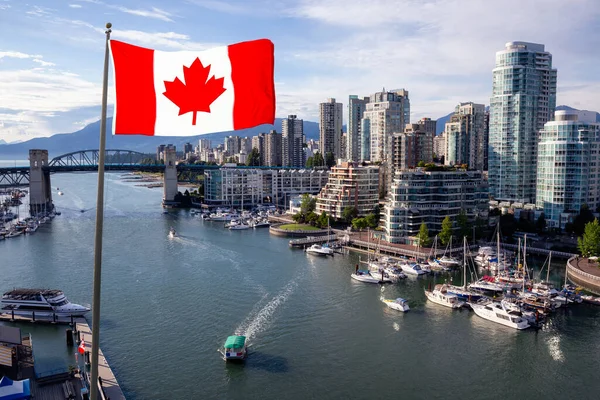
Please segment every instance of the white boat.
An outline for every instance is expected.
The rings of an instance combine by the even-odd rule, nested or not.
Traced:
[[[381,283],[380,281],[375,278],[367,271],[361,270],[357,270],[355,273],[351,274],[351,278],[361,282],[378,284]]]
[[[413,263],[409,264],[405,263],[403,263],[399,266],[402,268],[403,272],[409,275],[417,276],[427,274],[427,272],[423,270],[419,264]]]
[[[425,290],[425,294],[428,300],[440,305],[448,307],[455,309],[460,308],[466,303],[462,301],[455,295],[447,292],[447,288],[446,285],[436,284],[433,291]]]
[[[529,323],[523,316],[521,312],[511,308],[512,309],[507,308],[504,304],[496,302],[490,302],[486,304],[470,303],[470,305],[477,315],[487,320],[520,330],[531,327]]]
[[[246,230],[251,228],[251,226],[247,224],[242,222],[242,223],[237,224],[229,226],[228,230]]]
[[[487,280],[483,278],[475,282],[470,283],[468,286],[469,289],[472,290],[485,293],[485,292],[494,293],[501,293],[505,290],[504,286]]]
[[[36,316],[51,316],[54,314],[57,316],[81,316],[90,311],[90,308],[81,305],[70,303],[62,291],[58,290],[40,289],[15,289],[3,294],[1,302],[2,306],[1,313],[10,314],[29,316],[34,312]]]
[[[271,224],[267,221],[261,221],[253,223],[253,228],[258,229],[256,228],[261,228],[270,227]]]
[[[59,195],[61,196],[65,194],[61,191],[59,191],[58,194]]]
[[[334,255],[334,250],[329,247],[325,245],[314,244],[305,249],[306,253],[307,253],[315,255],[319,255],[323,256]]]
[[[24,232],[17,230],[12,230],[7,234],[4,236],[7,238],[11,238],[19,236]]]
[[[169,232],[168,237],[172,239],[173,238],[177,237],[177,234],[174,228],[172,227],[171,227]]]
[[[385,273],[389,276],[392,281],[398,281],[398,280],[407,278],[406,274],[403,273],[401,269],[395,267],[390,265],[389,265],[384,268]]]
[[[394,300],[385,299],[381,300],[390,308],[400,311],[405,312],[410,310],[407,300],[406,300],[402,298],[398,298]]]
[[[389,275],[385,272],[376,271],[370,270],[369,272],[371,276],[375,279],[380,283],[390,283],[393,281],[392,280]]]

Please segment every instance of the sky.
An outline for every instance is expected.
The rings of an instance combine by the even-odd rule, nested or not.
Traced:
[[[459,102],[472,101],[489,105],[496,51],[502,50],[507,41],[525,41],[545,44],[558,71],[557,103],[600,112],[600,0],[239,0],[229,1],[207,0],[33,0],[0,0],[0,140],[12,142],[76,131],[100,118],[105,22],[113,23],[112,38],[163,51],[198,50],[266,37],[275,43],[275,77],[278,118],[293,114],[306,120],[318,121],[318,104],[332,97],[343,103],[347,115],[348,95],[366,96],[382,89],[408,89],[411,105],[411,122],[423,117],[438,118],[451,112]],[[109,105],[112,101],[112,73],[109,82]]]

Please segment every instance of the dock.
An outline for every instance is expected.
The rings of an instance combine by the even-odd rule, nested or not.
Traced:
[[[122,391],[106,359],[103,354],[100,348],[98,356],[99,361],[98,370],[100,382],[98,384],[102,398],[105,399],[116,400],[125,399]],[[92,344],[92,334],[91,329],[87,322],[84,318],[76,318],[76,328],[85,343],[86,350],[91,352]]]
[[[289,246],[294,247],[301,247],[308,246],[314,244],[319,244],[329,242],[333,242],[341,239],[341,235],[333,234],[333,235],[314,237],[309,236],[309,237],[297,239],[293,239],[289,241]]]

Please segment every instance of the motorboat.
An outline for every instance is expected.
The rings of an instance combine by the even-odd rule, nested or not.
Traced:
[[[334,253],[333,249],[328,246],[324,245],[314,244],[305,249],[306,253],[307,253],[315,255],[326,256],[331,255],[333,257]]]
[[[81,316],[90,311],[89,307],[71,303],[61,290],[41,289],[24,289],[20,288],[4,293],[1,302],[2,305],[1,312],[11,314],[28,316],[32,316],[34,311],[36,316]]]
[[[58,194],[59,195],[61,196],[65,194],[61,191],[59,191]]]
[[[253,223],[253,228],[257,229],[258,228],[263,228],[270,227],[271,224],[266,220],[261,220],[263,221],[258,221]]]
[[[455,294],[452,294],[447,291],[447,285],[437,284],[432,291],[428,290],[425,290],[425,294],[428,300],[440,305],[451,308],[455,309],[463,307],[465,304],[465,302],[460,300]]]
[[[505,288],[503,285],[498,284],[493,281],[493,278],[489,277],[490,278],[483,277],[483,278],[475,282],[470,283],[467,287],[471,290],[484,293],[494,293],[496,294],[504,292]]]
[[[403,272],[409,275],[417,276],[426,274],[427,272],[423,270],[419,264],[414,263],[412,264],[403,263],[399,266],[402,268]]]
[[[453,257],[445,256],[443,256],[437,260],[441,266],[449,268],[456,268],[460,266],[461,265],[460,261]]]
[[[173,238],[177,237],[177,234],[174,228],[172,227],[171,227],[169,232],[168,237],[172,239]]]
[[[394,299],[396,300],[384,299],[382,300],[388,307],[393,309],[399,311],[405,312],[410,310],[407,300],[400,298]]]
[[[5,236],[5,238],[11,238],[19,236],[23,233],[23,231],[17,230],[10,230]]]
[[[390,265],[384,268],[385,273],[389,276],[392,281],[398,281],[398,280],[407,278],[406,274],[400,269]]]
[[[591,295],[581,295],[581,299],[585,302],[590,304],[599,305],[600,305],[600,297],[596,297]]]
[[[225,361],[241,361],[246,358],[247,354],[246,336],[238,335],[232,335],[227,338],[224,344],[222,353]]]
[[[240,223],[233,225],[229,226],[228,230],[246,230],[251,228],[251,226],[243,222],[240,222]]]
[[[361,282],[378,284],[382,282],[379,280],[372,276],[370,272],[369,271],[361,270],[357,270],[355,273],[351,274],[351,278]]]
[[[379,271],[370,270],[369,272],[372,277],[378,280],[379,283],[389,283],[393,282],[392,278],[384,271],[383,270]]]
[[[500,302],[495,302],[491,301],[486,304],[474,303],[468,303],[478,316],[493,322],[520,330],[531,327],[528,321],[521,312],[511,308],[506,307],[506,305]]]

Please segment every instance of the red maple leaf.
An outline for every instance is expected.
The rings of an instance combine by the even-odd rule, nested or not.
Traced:
[[[192,125],[196,125],[196,112],[211,112],[210,105],[226,90],[223,86],[224,77],[217,79],[213,76],[208,79],[211,65],[204,67],[197,57],[189,67],[183,66],[185,83],[180,80],[177,76],[174,81],[164,81],[166,91],[162,94],[179,107],[179,116],[189,112],[193,112],[193,118]]]

